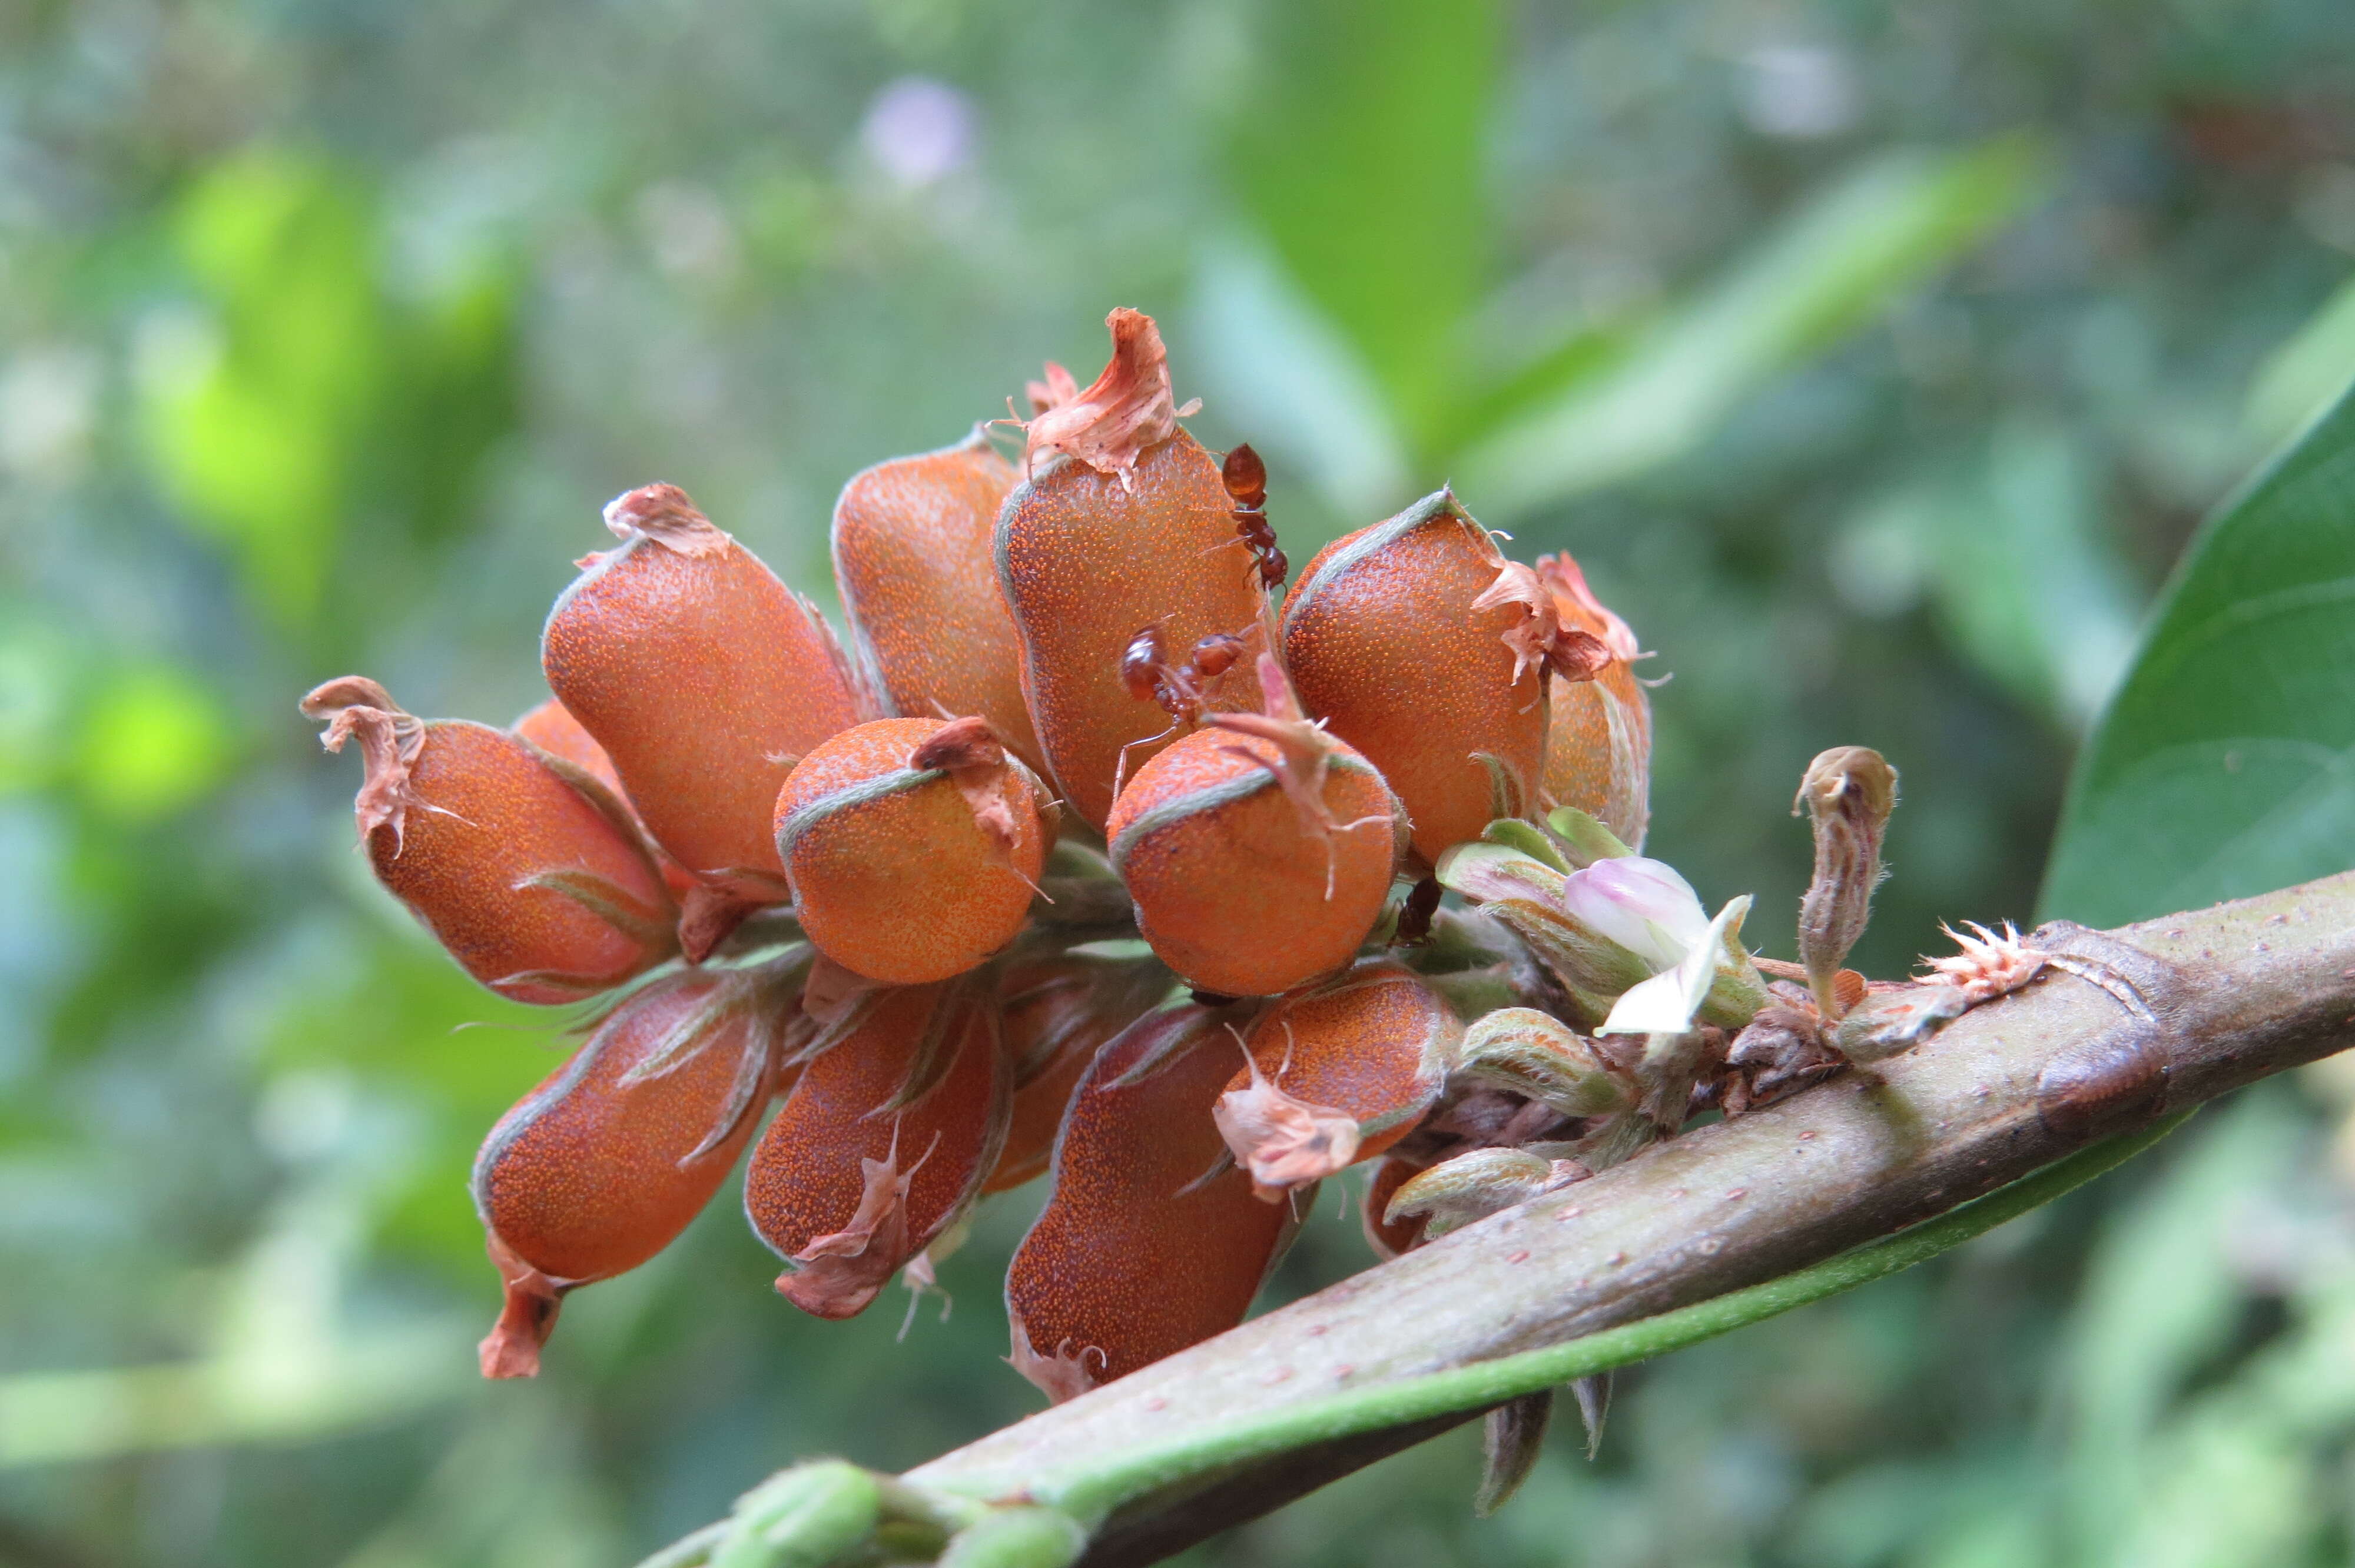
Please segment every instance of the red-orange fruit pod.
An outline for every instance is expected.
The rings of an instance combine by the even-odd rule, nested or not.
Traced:
[[[850,631],[892,711],[904,716],[979,715],[1024,762],[1042,773],[1045,766],[1020,688],[1020,641],[999,590],[993,540],[999,507],[1019,475],[977,429],[965,441],[933,452],[888,461],[863,471],[847,482],[835,506],[831,539],[835,573]]]
[[[847,663],[815,609],[785,588],[763,564],[706,518],[672,485],[652,485],[615,499],[603,514],[620,546],[585,559],[583,573],[556,601],[543,634],[543,666],[552,692],[603,748],[654,837],[709,890],[687,922],[690,956],[699,956],[744,909],[786,896],[771,832],[771,808],[792,765],[818,743],[866,717]]]
[[[1000,982],[1003,1031],[1016,1086],[1006,1147],[984,1187],[985,1194],[1011,1190],[1046,1172],[1061,1120],[1078,1084],[1099,1048],[1167,996],[1172,987],[1167,971],[1151,959],[1124,959],[1065,955],[1007,965]]]
[[[1305,705],[1375,765],[1406,805],[1416,853],[1431,863],[1451,844],[1476,839],[1492,818],[1526,815],[1535,809],[1548,728],[1543,648],[1529,652],[1532,609],[1520,598],[1491,599],[1508,566],[1485,530],[1444,490],[1382,523],[1345,536],[1320,551],[1302,575],[1284,608],[1284,657]]]
[[[996,1160],[1006,1133],[1011,1083],[988,991],[969,984],[884,989],[861,997],[831,1044],[821,1042],[784,1106],[756,1145],[745,1181],[745,1211],[758,1235],[792,1266],[776,1282],[780,1294],[818,1318],[847,1319],[865,1308],[894,1274],[959,1217]]]
[[[421,721],[401,710],[377,683],[355,675],[325,683],[303,698],[302,712],[328,725],[322,742],[332,751],[357,738],[367,770],[355,805],[359,831],[378,875],[474,977],[514,1001],[543,1004],[574,1001],[625,981],[674,952],[676,911],[655,863],[623,805],[592,779],[558,771],[538,750],[506,732],[467,721]]]
[[[1644,656],[1627,623],[1595,599],[1574,558],[1565,553],[1538,559],[1535,574],[1553,598],[1561,624],[1593,638],[1607,656],[1590,679],[1572,679],[1558,671],[1550,673],[1550,722],[1540,801],[1545,808],[1572,807],[1593,816],[1631,848],[1641,850],[1648,818],[1651,717],[1647,694],[1635,673],[1635,661]]]
[[[1026,767],[1005,752],[979,718],[871,720],[819,745],[797,765],[773,804],[777,853],[793,893],[796,916],[812,942],[831,959],[858,975],[886,984],[917,984],[946,979],[974,968],[1013,938],[1025,921],[1052,834],[1053,816],[1044,789]]]
[[[1444,1000],[1419,977],[1388,959],[1371,959],[1317,989],[1282,1001],[1261,1013],[1247,1036],[1247,1062],[1231,1078],[1218,1107],[1217,1123],[1237,1161],[1250,1173],[1258,1195],[1272,1202],[1356,1162],[1382,1153],[1417,1127],[1444,1083],[1465,1029]]]
[[[1380,774],[1358,752],[1305,719],[1272,655],[1262,655],[1265,713],[1212,715],[1210,726],[1174,743],[1138,771],[1116,800],[1107,825],[1112,862],[1132,894],[1140,932],[1165,963],[1197,989],[1231,997],[1276,994],[1348,962],[1379,916],[1407,841],[1406,813]]]
[[[1053,1194],[1013,1258],[1006,1284],[1014,1366],[1058,1403],[1205,1340],[1239,1323],[1295,1226],[1291,1206],[1258,1202],[1246,1174],[1231,1163],[1209,1114],[1231,1071],[1235,1045],[1226,1025],[1234,1010],[1181,1004],[1148,1013],[1098,1053],[1071,1103],[1055,1151]]]
[[[1065,802],[1090,825],[1101,829],[1112,807],[1116,775],[1140,767],[1158,741],[1183,730],[1198,712],[1257,708],[1251,660],[1265,644],[1265,606],[1252,553],[1236,533],[1219,463],[1176,424],[1164,352],[1152,320],[1130,310],[1112,313],[1115,356],[1097,382],[1029,422],[1028,478],[1007,496],[996,529],[996,573],[1023,647],[1022,686],[1048,768]],[[1188,658],[1205,639],[1224,635],[1240,640],[1215,674],[1193,675]],[[1124,674],[1124,656],[1149,628],[1161,652],[1133,684]]]
[[[563,1295],[578,1286],[613,1277],[645,1263],[685,1229],[720,1185],[755,1126],[786,1023],[798,1011],[791,988],[774,971],[687,971],[655,980],[621,1002],[572,1056],[496,1123],[477,1157],[471,1183],[490,1253],[505,1281],[506,1301],[499,1321],[481,1347],[483,1372],[489,1377],[533,1376]]]
[[[566,764],[587,773],[625,807],[643,834],[645,826],[604,750],[559,702],[552,698],[527,711],[510,726],[510,731],[557,761],[559,773]],[[694,876],[666,853],[654,845],[664,881],[676,898],[685,899],[698,885]]]

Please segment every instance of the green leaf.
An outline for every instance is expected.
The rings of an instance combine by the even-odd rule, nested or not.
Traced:
[[[2342,398],[2220,510],[2179,564],[2130,672],[2078,761],[2041,902],[2043,912],[2105,927],[2287,885],[2355,866],[2355,395]]]
[[[1689,450],[1764,381],[1849,334],[2022,210],[2043,188],[2046,158],[2037,143],[2006,136],[1960,153],[1902,152],[1874,156],[1801,210],[1710,290],[1667,315],[1622,358],[1572,383],[1556,397],[1471,447],[1457,468],[1463,490],[1497,515],[1522,512],[1625,479]]]
[[[1487,217],[1481,155],[1503,29],[1489,0],[1290,0],[1264,13],[1261,79],[1243,98],[1231,153],[1234,186],[1293,279],[1361,354],[1411,437],[1432,429],[1456,392],[1459,327],[1486,287]]]

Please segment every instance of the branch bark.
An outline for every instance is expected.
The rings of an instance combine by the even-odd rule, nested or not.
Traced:
[[[2109,979],[2106,986],[2053,969],[2027,989],[1974,1011],[1916,1050],[1740,1118],[1685,1134],[1597,1177],[1494,1217],[921,1467],[907,1480],[974,1498],[1052,1500],[1057,1480],[1102,1471],[1108,1456],[1157,1447],[1329,1396],[1540,1349],[1775,1279],[1945,1212],[2108,1138],[2355,1043],[2355,873],[2106,934],[2050,927],[2033,940]],[[1147,1487],[1112,1501],[1082,1562],[1093,1568],[1152,1562],[1477,1414],[1480,1402],[1457,1413],[1349,1436]]]

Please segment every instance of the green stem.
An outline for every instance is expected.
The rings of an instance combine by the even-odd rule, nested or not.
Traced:
[[[1341,1437],[1480,1408],[1674,1351],[1865,1284],[1936,1255],[2063,1194],[2150,1147],[2192,1114],[2187,1109],[2140,1131],[2101,1142],[1930,1222],[1777,1279],[1557,1345],[1288,1406],[1252,1419],[1108,1457],[1101,1464],[1025,1478],[1028,1497],[1086,1520],[1100,1520],[1124,1502],[1192,1476]]]

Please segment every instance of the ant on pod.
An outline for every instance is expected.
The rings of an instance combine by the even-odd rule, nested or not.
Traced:
[[[1239,445],[1228,453],[1221,467],[1221,481],[1233,504],[1232,514],[1241,540],[1252,552],[1263,588],[1271,590],[1281,589],[1288,575],[1288,562],[1265,515],[1266,471],[1263,461],[1248,443]]]
[[[1230,671],[1245,650],[1243,639],[1231,633],[1213,632],[1199,639],[1184,664],[1170,662],[1161,628],[1156,623],[1138,630],[1126,646],[1120,662],[1121,676],[1133,698],[1156,702],[1172,721],[1168,727],[1156,735],[1133,741],[1123,747],[1114,782],[1115,796],[1125,776],[1126,753],[1135,746],[1153,744],[1201,717],[1206,684]]]

